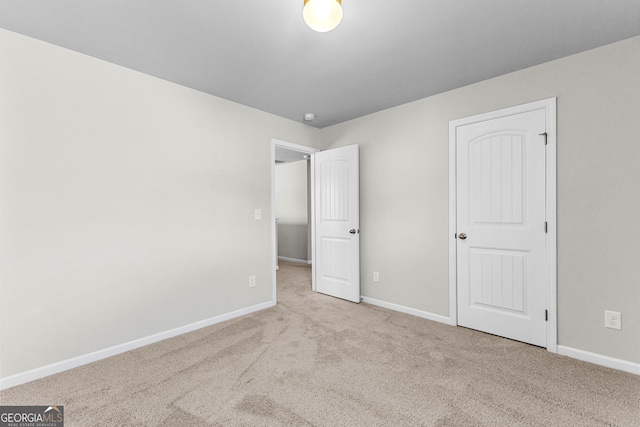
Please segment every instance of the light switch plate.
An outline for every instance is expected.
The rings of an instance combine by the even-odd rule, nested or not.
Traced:
[[[255,209],[254,213],[255,219],[256,220],[261,220],[262,218],[261,213],[261,209]]]

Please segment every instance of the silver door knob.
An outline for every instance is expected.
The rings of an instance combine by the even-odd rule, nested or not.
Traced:
[[[459,236],[459,237],[461,240],[465,240],[467,237],[468,236],[464,233],[460,233]]]
[[[355,233],[359,232],[359,230],[353,229],[352,228],[349,232],[351,233],[349,234],[357,234]]]

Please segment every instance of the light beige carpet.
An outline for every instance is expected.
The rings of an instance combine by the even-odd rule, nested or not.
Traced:
[[[555,355],[539,348],[462,328],[452,327],[365,304],[358,305],[311,292],[309,267],[282,262],[278,278],[278,306],[1,392],[2,405],[65,405],[66,426],[471,426],[640,426],[640,377]]]

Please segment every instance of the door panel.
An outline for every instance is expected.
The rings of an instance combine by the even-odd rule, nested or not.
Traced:
[[[487,223],[516,224],[521,224],[523,220],[524,171],[523,146],[526,135],[510,133],[506,134],[483,137],[471,142],[471,169],[469,173],[471,204],[471,221],[475,224]]]
[[[466,234],[466,239],[457,238],[458,320],[459,325],[542,346],[546,345],[545,303],[546,298],[545,277],[545,138],[539,134],[545,133],[545,110],[542,109],[458,127],[456,131],[457,181],[457,232]]]
[[[349,166],[347,158],[342,158],[328,159],[322,155],[322,161],[319,168],[320,182],[322,189],[321,195],[322,219],[323,222],[336,221],[349,221],[349,195]]]
[[[471,291],[469,305],[475,305],[495,309],[500,309],[518,314],[524,314],[525,303],[524,299],[525,291],[525,259],[526,253],[519,251],[489,250],[472,248],[470,252],[470,277],[477,277],[475,285],[471,287]]]
[[[314,155],[315,185],[315,246],[315,275],[316,291],[355,302],[360,302],[359,249],[359,150],[357,145],[350,146],[319,152]]]

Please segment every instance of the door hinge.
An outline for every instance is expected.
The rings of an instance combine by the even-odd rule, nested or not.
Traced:
[[[540,136],[544,136],[545,138],[545,145],[547,145],[547,139],[548,135],[547,132],[544,132],[539,134]]]
[[[545,310],[545,321],[548,321],[548,310]]]
[[[548,233],[548,222],[545,222],[545,233]]]

